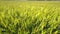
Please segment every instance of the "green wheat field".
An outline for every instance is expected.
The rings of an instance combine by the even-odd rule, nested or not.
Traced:
[[[18,2],[20,1],[16,2],[12,2],[14,1],[9,2],[3,1],[1,2],[0,0],[0,34],[60,34],[60,2]]]

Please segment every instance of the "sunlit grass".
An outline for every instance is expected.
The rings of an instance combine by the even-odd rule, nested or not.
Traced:
[[[43,3],[39,2],[0,2],[0,34],[60,34],[60,4],[55,2],[56,3],[51,2],[53,3],[48,2],[48,3],[41,2]]]

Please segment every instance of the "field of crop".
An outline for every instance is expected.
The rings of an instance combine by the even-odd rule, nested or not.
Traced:
[[[0,2],[0,34],[60,34],[60,3],[58,2]]]

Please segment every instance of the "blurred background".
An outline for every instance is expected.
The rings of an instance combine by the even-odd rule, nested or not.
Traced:
[[[0,0],[1,1],[60,1],[60,0]]]

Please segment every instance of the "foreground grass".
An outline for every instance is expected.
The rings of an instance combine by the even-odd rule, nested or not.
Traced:
[[[0,34],[60,34],[60,4],[58,3],[52,3],[54,2],[50,3],[51,2],[46,3],[42,2],[43,3],[39,2],[0,2]]]

